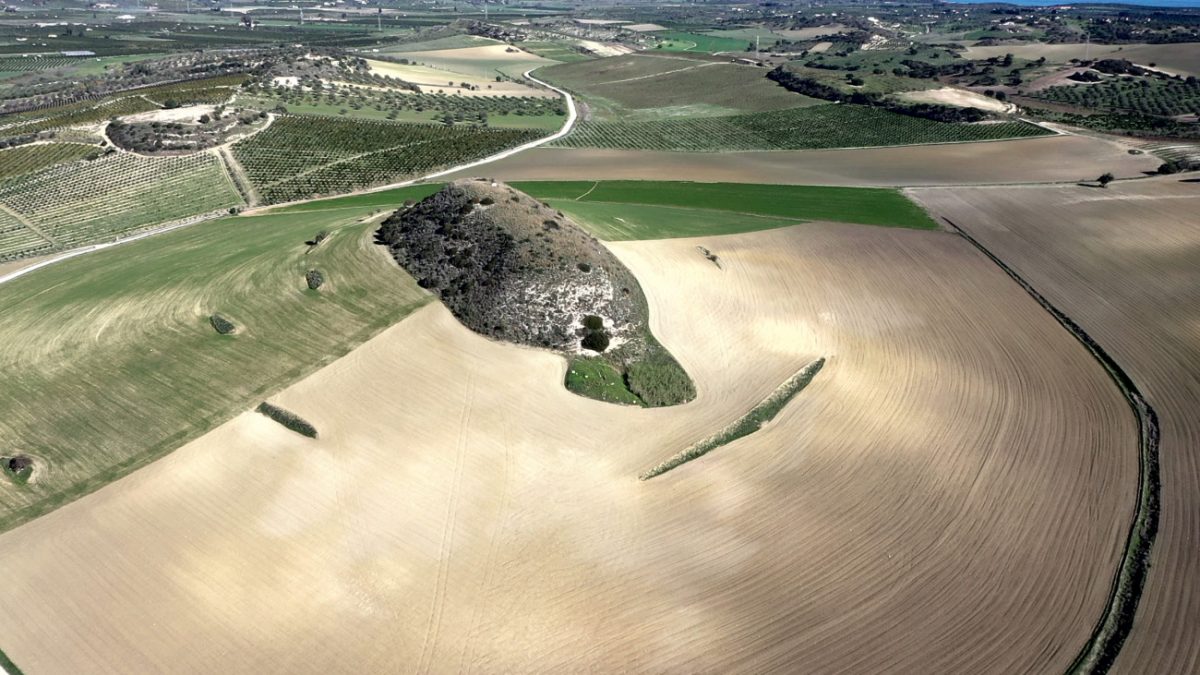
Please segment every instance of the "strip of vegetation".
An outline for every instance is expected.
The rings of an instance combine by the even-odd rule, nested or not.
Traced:
[[[774,392],[743,416],[716,433],[690,446],[686,449],[639,475],[640,480],[648,480],[704,455],[713,450],[757,431],[776,416],[786,404],[808,385],[824,365],[826,359],[820,358],[803,368],[777,388]]]
[[[285,427],[299,434],[312,438],[317,438],[318,434],[317,429],[310,423],[291,412],[263,401],[255,410]]]
[[[612,403],[640,406],[643,402],[627,388],[622,373],[605,359],[598,357],[576,357],[569,362],[564,384],[569,391],[585,397]]]
[[[0,651],[0,667],[9,675],[23,675],[23,671],[2,651]]]
[[[991,260],[1019,285],[1081,343],[1104,369],[1127,401],[1137,421],[1139,437],[1139,478],[1137,504],[1127,536],[1124,555],[1113,579],[1109,597],[1104,613],[1097,622],[1090,637],[1067,672],[1071,674],[1101,674],[1109,671],[1131,630],[1148,574],[1152,549],[1157,532],[1160,503],[1159,446],[1160,430],[1157,414],[1141,393],[1132,379],[1082,327],[1055,306],[1013,269],[954,222],[944,219],[954,230]]]

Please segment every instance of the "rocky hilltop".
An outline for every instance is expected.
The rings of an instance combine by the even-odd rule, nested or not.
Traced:
[[[558,211],[506,185],[486,179],[458,180],[418,203],[398,211],[384,221],[376,237],[423,287],[436,294],[458,319],[474,331],[497,339],[555,350],[574,356],[595,355],[621,374],[627,388],[645,405],[665,405],[691,399],[695,391],[686,375],[648,331],[647,304],[634,275],[596,239]],[[664,368],[686,381],[679,394],[663,396],[656,390],[643,397],[637,393],[639,367],[660,377]]]

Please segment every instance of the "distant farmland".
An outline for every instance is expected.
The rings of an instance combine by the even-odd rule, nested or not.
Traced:
[[[971,124],[938,122],[862,106],[831,104],[763,113],[718,117],[630,122],[582,122],[571,134],[552,143],[557,147],[639,149],[684,152],[704,152],[872,147],[995,140],[1050,135],[1052,131],[1024,122],[1007,122]]]

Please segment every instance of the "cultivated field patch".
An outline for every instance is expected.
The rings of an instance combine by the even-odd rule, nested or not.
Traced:
[[[6,383],[0,398],[0,433],[12,449],[45,458],[49,468],[35,486],[0,491],[0,527],[10,527],[94,489],[170,451],[370,337],[427,300],[423,293],[371,243],[371,225],[357,221],[363,210],[336,215],[321,213],[223,219],[175,231],[57,264],[0,286],[0,311],[5,315],[0,363]],[[305,272],[318,266],[337,279],[315,295],[306,288]],[[209,322],[216,313],[237,325],[234,335],[220,335]],[[304,243],[322,229],[330,233],[326,241],[312,250]]]
[[[1063,671],[1104,603],[1135,481],[1132,421],[1119,394],[1082,348],[990,262],[948,233],[816,224],[749,234],[610,245],[645,287],[655,331],[697,380],[698,397],[692,404],[655,411],[574,397],[562,387],[562,357],[490,341],[465,329],[442,306],[432,305],[270,400],[313,424],[320,438],[308,440],[250,410],[128,479],[0,537],[0,614],[12,658],[52,671],[75,672],[99,661],[135,671],[252,672],[268,661],[313,674],[338,669],[517,670],[532,659],[549,670],[618,669],[635,653],[646,670],[787,671],[797,662],[815,671]],[[820,375],[765,428],[644,484],[635,475],[671,448],[685,447],[726,427],[820,354],[828,357]],[[859,640],[843,640],[847,606]],[[697,252],[698,245],[721,257],[720,269]],[[301,214],[286,214],[275,222],[285,228]]]

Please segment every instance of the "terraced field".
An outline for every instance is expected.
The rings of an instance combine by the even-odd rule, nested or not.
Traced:
[[[201,154],[172,157],[146,157],[125,153],[115,153],[90,162],[60,165],[0,182],[0,205],[40,230],[52,244],[52,249],[65,249],[114,239],[146,227],[241,205],[242,199],[215,155]],[[44,248],[22,249],[0,238],[11,252],[21,255],[46,252]]]
[[[752,234],[613,244],[647,292],[655,332],[695,379],[700,395],[687,406],[656,410],[631,409],[573,396],[562,387],[562,357],[489,341],[462,327],[440,304],[427,307],[270,401],[314,424],[320,436],[311,440],[249,410],[135,475],[0,537],[0,613],[8,655],[33,672],[99,672],[424,671],[614,670],[716,672],[930,672],[1063,672],[1085,641],[1105,601],[1136,482],[1133,422],[1122,398],[1090,356],[1011,280],[959,238],[947,233],[814,223]],[[232,264],[222,286],[200,297],[100,290],[135,275],[112,255],[90,272],[65,266],[1,329],[22,336],[40,333],[29,317],[68,322],[62,338],[48,345],[2,339],[7,367],[57,358],[53,350],[85,345],[65,379],[92,370],[100,346],[125,345],[143,318],[174,310],[170,325],[210,349],[244,349],[265,330],[248,304],[232,314],[248,331],[231,339],[200,335],[203,310],[252,279],[244,295],[293,320],[306,316],[296,244],[283,259],[256,247],[264,265]],[[807,363],[826,357],[820,374],[764,428],[645,483],[637,473],[740,419]],[[299,213],[219,224],[213,243],[269,232],[296,242]],[[213,277],[208,247],[194,244],[207,225],[180,233],[180,259]],[[84,316],[64,299],[87,292],[112,299],[104,316]],[[156,328],[138,342],[138,369],[153,370],[163,359],[144,350]],[[52,404],[65,415],[92,380],[84,380]],[[289,341],[323,334],[306,326],[289,326],[284,346],[310,351]],[[137,248],[139,265],[157,259],[154,239]],[[187,381],[208,381],[213,374],[198,364]],[[720,256],[720,269],[696,250],[699,245]],[[162,420],[158,407],[137,419]],[[259,379],[239,372],[237,385]]]
[[[332,194],[399,180],[484,157],[538,138],[543,132],[525,129],[490,129],[470,127],[437,127],[429,125],[347,120],[325,117],[284,116],[278,119],[265,131],[235,145],[233,151],[265,203],[274,203],[320,195]]]
[[[582,122],[567,136],[554,142],[556,147],[641,149],[686,152],[706,152],[896,146],[914,144],[965,142],[1050,135],[1054,132],[1023,122],[963,124],[937,122],[862,106],[840,105],[821,105],[809,107],[733,116],[628,122]]]

